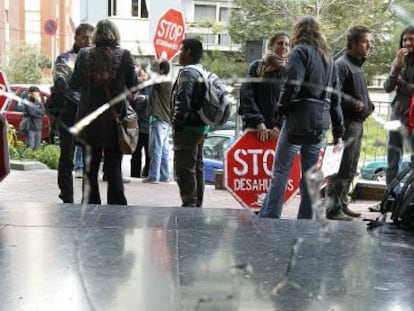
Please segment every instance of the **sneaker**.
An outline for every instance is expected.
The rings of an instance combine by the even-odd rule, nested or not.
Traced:
[[[170,181],[170,179],[160,179],[159,182],[164,183],[169,183]]]
[[[352,217],[348,216],[341,210],[340,209],[337,213],[327,212],[327,216],[326,214],[327,219],[334,220],[348,221],[352,221],[353,219]]]
[[[145,183],[157,184],[159,183],[156,179],[152,179],[146,178],[147,179],[143,179],[142,182]]]
[[[83,178],[83,171],[81,170],[75,170],[75,178]]]

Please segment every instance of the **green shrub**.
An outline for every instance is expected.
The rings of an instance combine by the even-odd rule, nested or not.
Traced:
[[[9,125],[8,134],[8,139],[9,153],[10,159],[17,160],[34,160],[43,163],[52,169],[57,169],[60,153],[60,149],[58,145],[47,144],[43,142],[39,148],[35,150],[31,148],[26,146],[22,141],[17,140],[16,132],[13,126]]]
[[[385,129],[377,123],[373,117],[369,117],[364,123],[364,134],[362,142],[360,158],[361,161],[372,159],[386,158],[387,148],[387,133]]]

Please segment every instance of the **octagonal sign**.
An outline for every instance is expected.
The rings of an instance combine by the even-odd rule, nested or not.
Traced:
[[[225,188],[245,207],[251,209],[260,209],[267,192],[270,186],[275,150],[277,139],[263,142],[258,140],[256,135],[256,131],[247,131],[225,152]],[[289,176],[284,198],[285,202],[291,198],[299,190],[300,172],[300,158],[298,153],[295,157]]]
[[[180,49],[180,45],[185,33],[184,20],[181,12],[174,9],[170,9],[163,15],[162,15],[158,22],[153,41],[157,59],[164,59],[171,60]]]

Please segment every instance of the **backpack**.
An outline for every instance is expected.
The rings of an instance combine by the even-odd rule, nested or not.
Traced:
[[[220,126],[224,125],[227,121],[230,115],[231,109],[231,104],[229,98],[229,96],[224,84],[216,74],[207,71],[200,66],[194,65],[188,65],[187,68],[191,68],[199,72],[202,77],[206,87],[206,89],[203,100],[203,104],[201,106],[197,111],[198,114],[204,123],[211,126]]]
[[[370,227],[375,227],[386,222],[386,213],[391,211],[391,219],[393,223],[406,230],[414,231],[414,163],[411,163],[409,167],[400,172],[391,183],[389,187],[385,192],[380,204],[380,209],[382,214],[373,224],[369,224]],[[378,224],[379,219],[382,223]]]

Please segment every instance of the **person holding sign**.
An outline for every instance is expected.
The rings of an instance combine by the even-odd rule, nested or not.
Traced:
[[[290,48],[290,44],[288,35],[285,31],[280,31],[275,33],[269,41],[268,50],[262,58],[252,62],[247,73],[248,78],[262,78],[264,81],[250,81],[242,84],[240,90],[240,104],[239,113],[242,117],[243,121],[243,128],[249,128],[256,129],[259,141],[271,140],[278,135],[281,127],[281,118],[277,111],[277,104],[286,72],[287,56]]]
[[[342,92],[341,104],[344,117],[345,131],[343,138],[345,146],[338,174],[336,174],[329,180],[326,193],[327,199],[327,218],[335,220],[352,220],[352,217],[360,217],[361,214],[353,211],[348,207],[349,201],[348,195],[352,181],[357,174],[357,167],[359,159],[362,139],[363,135],[363,121],[373,112],[374,107],[369,97],[365,75],[362,66],[366,58],[370,51],[371,43],[371,32],[366,26],[354,26],[348,31],[347,38],[347,48],[345,54],[336,61]]]

